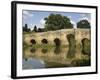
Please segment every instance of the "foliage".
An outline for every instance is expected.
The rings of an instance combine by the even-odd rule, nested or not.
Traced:
[[[68,28],[73,28],[73,25],[71,23],[69,18],[65,16],[63,16],[60,14],[50,14],[49,16],[45,18],[45,22],[46,20],[45,24],[45,28],[47,31],[50,30],[56,30]]]
[[[44,32],[46,30],[43,28],[38,28],[38,32]]]
[[[88,20],[80,20],[77,24],[77,28],[90,28],[90,22],[89,24]]]
[[[23,31],[26,32],[30,32],[31,31],[29,27],[28,29],[28,25],[26,23],[24,27],[23,25]]]
[[[37,26],[35,24],[34,29],[33,31],[37,32]]]

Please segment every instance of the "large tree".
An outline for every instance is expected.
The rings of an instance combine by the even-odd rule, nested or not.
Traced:
[[[71,23],[69,18],[65,16],[63,16],[60,14],[50,14],[49,16],[45,18],[45,29],[48,30],[56,30],[68,28],[73,28],[73,25]]]
[[[90,28],[91,27],[89,21],[87,20],[80,20],[77,24],[77,28]]]

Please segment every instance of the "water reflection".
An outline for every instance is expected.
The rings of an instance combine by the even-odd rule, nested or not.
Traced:
[[[55,55],[56,54],[60,54],[61,52],[61,47],[56,47],[54,50]]]
[[[67,38],[69,43],[69,48],[67,56],[67,58],[74,58],[75,56],[75,49],[76,45],[75,40],[75,35],[73,34],[69,34],[68,36],[67,34]]]
[[[45,66],[44,67],[44,62],[42,60],[34,58],[30,58],[26,59],[23,59],[23,69],[33,69],[44,68]]]
[[[48,49],[45,49],[45,48],[40,51],[45,54],[46,53],[48,52]]]
[[[31,53],[35,53],[36,49],[35,48],[31,48],[30,51]]]
[[[45,49],[47,48],[39,48],[35,49],[31,47],[28,48],[24,50],[23,59],[23,69],[36,69],[45,68],[49,68],[64,67],[77,66],[90,65],[89,60],[90,62],[89,56],[82,54],[81,49],[82,48],[75,49],[77,48],[63,47],[55,47],[48,49],[50,48]],[[82,59],[84,58],[88,59],[86,60]]]
[[[75,48],[71,48],[73,47],[69,48],[67,55],[67,58],[74,58],[75,56]]]

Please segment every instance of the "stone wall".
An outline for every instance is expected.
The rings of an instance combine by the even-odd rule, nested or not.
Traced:
[[[71,29],[64,29],[60,30],[53,31],[41,32],[35,32],[37,33],[32,32],[34,33],[24,34],[23,39],[26,43],[30,45],[31,44],[30,40],[34,39],[35,40],[37,44],[42,44],[42,42],[40,42],[44,39],[47,39],[49,45],[50,44],[55,44],[54,41],[55,38],[58,38],[61,42],[62,45],[68,45],[68,41],[66,37],[68,34],[74,34],[75,35],[75,39],[77,44],[81,43],[81,40],[85,38],[91,39],[90,38],[90,33],[91,35],[90,30],[91,29],[75,29],[77,30]]]

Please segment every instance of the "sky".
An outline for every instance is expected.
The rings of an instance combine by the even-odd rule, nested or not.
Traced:
[[[81,20],[85,19],[89,21],[90,23],[91,18],[91,14],[89,13],[80,13],[66,12],[57,12],[45,11],[41,11],[27,10],[23,10],[22,13],[22,25],[23,27],[26,23],[31,30],[33,29],[36,24],[37,28],[44,28],[45,22],[44,18],[48,17],[51,13],[56,14],[62,14],[60,15],[67,16],[69,18],[70,18],[71,23],[73,24],[73,28],[77,28],[76,23],[80,21]]]

